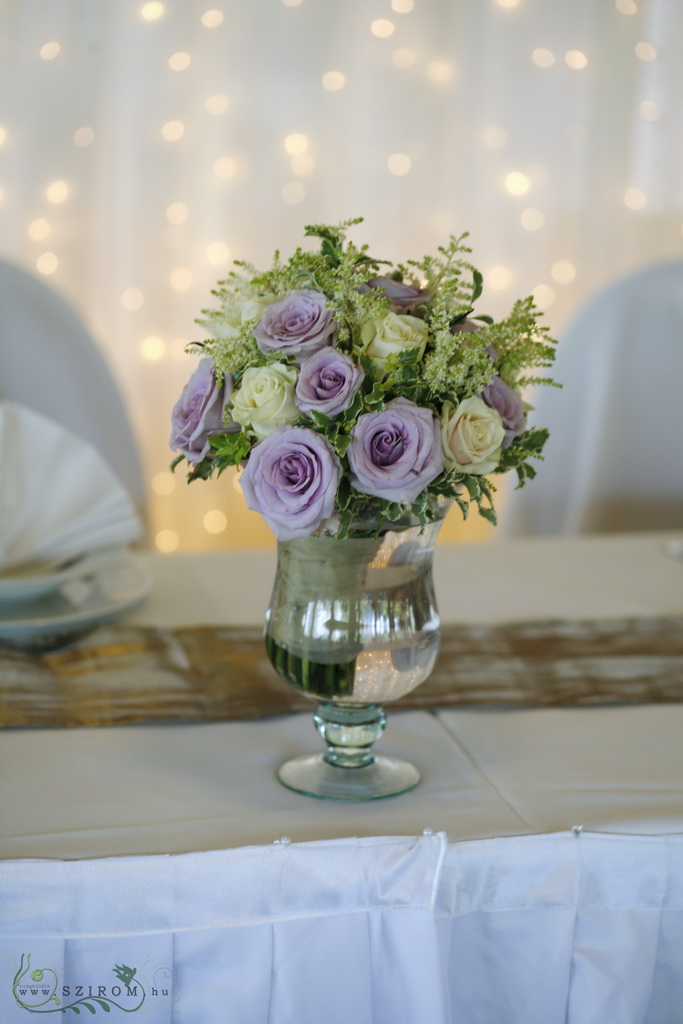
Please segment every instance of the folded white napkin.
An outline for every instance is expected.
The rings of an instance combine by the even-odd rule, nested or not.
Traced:
[[[142,527],[130,497],[117,477],[95,448],[57,423],[26,407],[10,402],[0,402],[0,573],[31,565],[60,562],[80,555],[125,545],[141,535]]]

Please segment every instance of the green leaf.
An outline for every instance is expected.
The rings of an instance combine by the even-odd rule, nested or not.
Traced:
[[[328,416],[314,409],[310,411],[310,417],[314,424],[324,430],[327,427],[333,422]]]
[[[338,434],[333,441],[333,445],[342,458],[345,456],[349,446],[351,444],[352,438],[350,434]]]
[[[348,425],[354,423],[362,408],[363,404],[362,394],[359,389],[355,394],[352,402],[348,408],[344,412],[341,418],[343,424]]]
[[[174,472],[176,468],[186,457],[181,453],[174,458],[170,464],[170,471]]]
[[[238,465],[243,461],[250,451],[254,442],[242,431],[227,434],[210,437],[209,441],[214,452],[226,465]]]
[[[111,1008],[109,1004],[104,1000],[94,996],[94,1001],[98,1003],[104,1010],[106,1012],[111,1012]]]
[[[472,303],[476,302],[482,293],[483,289],[483,275],[478,270],[473,268],[473,280],[472,299]]]

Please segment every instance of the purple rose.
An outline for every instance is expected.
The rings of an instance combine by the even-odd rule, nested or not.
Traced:
[[[209,357],[202,358],[172,411],[172,432],[169,444],[173,450],[179,450],[191,464],[195,464],[201,461],[210,450],[209,436],[226,431],[223,419],[225,409],[233,390],[232,379],[229,375],[224,375],[222,385],[218,389],[212,361]]]
[[[249,507],[263,516],[279,540],[286,541],[311,535],[333,513],[336,494],[342,472],[340,461],[324,437],[309,428],[284,426],[277,429],[253,448],[239,481]]]
[[[443,471],[444,459],[441,448],[439,421],[427,410],[400,396],[388,403],[383,411],[364,414],[359,417],[353,430],[348,455],[351,471],[350,480],[356,490],[402,504],[411,504],[422,490]]]
[[[431,293],[417,286],[404,284],[391,278],[376,276],[366,281],[366,286],[372,288],[381,288],[390,300],[392,309],[398,312],[407,312],[429,301],[433,297]]]
[[[505,435],[502,445],[504,449],[509,447],[513,439],[524,431],[526,424],[526,418],[521,397],[516,391],[505,383],[500,377],[496,376],[483,390],[481,396],[486,404],[497,411],[500,415],[505,429]]]
[[[296,388],[296,402],[298,409],[307,414],[315,410],[327,416],[335,416],[349,407],[357,390],[364,379],[364,374],[361,368],[355,364],[351,358],[336,349],[325,347],[302,362]]]
[[[336,337],[336,326],[331,309],[327,308],[327,298],[323,293],[312,290],[298,290],[290,293],[284,298],[267,306],[261,319],[255,328],[254,333],[259,349],[266,354],[274,352],[284,355],[304,356],[309,355],[326,345],[330,345]]]

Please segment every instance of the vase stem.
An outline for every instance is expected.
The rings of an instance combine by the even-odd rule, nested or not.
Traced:
[[[321,701],[314,716],[314,722],[321,736],[327,745],[327,750],[323,756],[325,762],[331,765],[347,768],[360,768],[370,765],[376,760],[371,747],[381,735],[386,723],[386,716],[382,706],[374,704],[364,705],[337,705]]]

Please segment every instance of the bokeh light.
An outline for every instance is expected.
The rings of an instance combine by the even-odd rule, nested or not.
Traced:
[[[530,188],[530,181],[528,176],[520,172],[510,172],[505,179],[505,188],[508,193],[515,196],[520,196],[525,194]]]
[[[391,174],[397,176],[402,176],[406,174],[411,170],[412,162],[411,158],[407,154],[401,153],[395,153],[390,156],[387,161],[388,168]]]
[[[66,182],[59,180],[51,183],[46,190],[46,196],[49,202],[56,204],[64,202],[69,195],[69,187]]]

